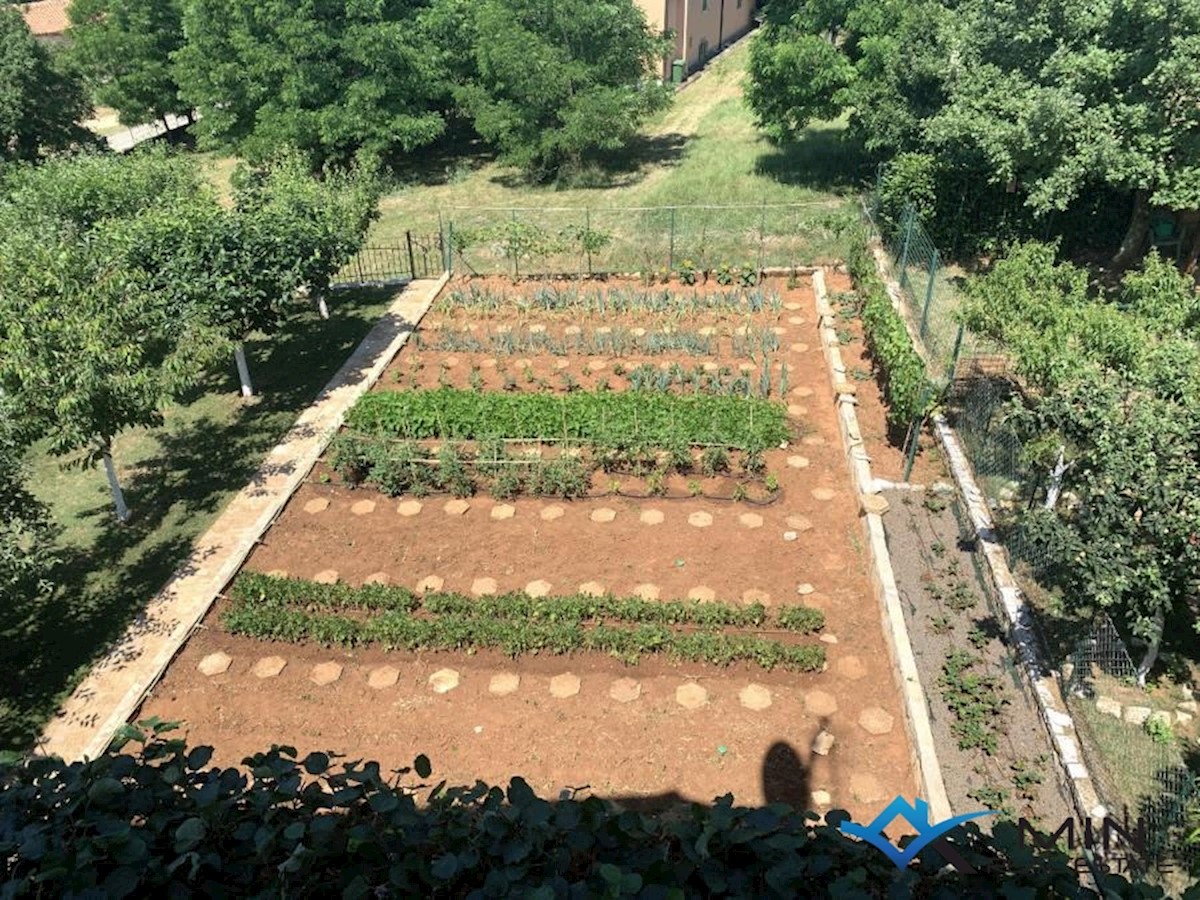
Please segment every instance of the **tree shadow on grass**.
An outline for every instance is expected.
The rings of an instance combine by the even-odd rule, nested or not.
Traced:
[[[682,160],[689,137],[678,132],[652,136],[636,135],[619,151],[587,157],[577,165],[563,167],[553,180],[541,181],[518,169],[511,169],[491,176],[492,183],[513,190],[540,185],[557,190],[604,190],[634,186],[644,180],[652,169],[676,167]]]
[[[798,139],[776,145],[768,152],[760,156],[755,165],[756,173],[786,185],[805,187],[813,190],[840,194],[857,193],[870,178],[872,173],[872,161],[860,142],[847,136],[843,129],[815,128],[807,131]]]
[[[126,526],[117,526],[108,503],[93,506],[79,515],[101,522],[100,534],[88,548],[68,548],[54,576],[58,591],[45,603],[29,633],[18,634],[0,609],[0,641],[4,642],[5,687],[0,694],[0,748],[28,747],[59,700],[103,649],[118,640],[133,619],[191,553],[194,540],[235,492],[251,481],[267,453],[289,429],[377,321],[378,306],[396,291],[380,289],[339,292],[331,302],[331,319],[323,322],[312,313],[295,314],[276,335],[247,342],[258,398],[245,404],[237,399],[238,383],[231,359],[227,371],[211,370],[191,398],[194,403],[204,393],[217,393],[241,404],[228,422],[206,414],[165,426],[156,433],[157,451],[126,478],[125,493],[134,516]]]

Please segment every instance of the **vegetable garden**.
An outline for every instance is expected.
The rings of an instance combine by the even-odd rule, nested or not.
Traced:
[[[709,799],[728,790],[749,802],[785,799],[802,806],[836,803],[871,816],[898,792],[914,793],[906,736],[858,540],[857,501],[849,487],[808,278],[712,277],[685,269],[671,279],[587,281],[461,279],[450,284],[376,384],[348,413],[343,428],[140,713],[184,721],[232,762],[265,738],[393,762],[424,751],[455,777],[502,779],[520,770],[549,792],[588,782],[601,795]],[[798,762],[784,798],[767,772],[781,742]],[[205,674],[213,657],[228,661],[216,675]]]

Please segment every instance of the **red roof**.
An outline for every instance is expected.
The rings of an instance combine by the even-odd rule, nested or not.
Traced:
[[[64,34],[69,25],[69,20],[67,10],[71,0],[39,0],[35,2],[21,4],[20,8],[25,21],[34,36],[52,36]]]

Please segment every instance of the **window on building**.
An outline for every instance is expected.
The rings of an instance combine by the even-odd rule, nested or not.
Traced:
[[[709,3],[708,0],[702,0],[701,11],[707,11],[709,7]]]

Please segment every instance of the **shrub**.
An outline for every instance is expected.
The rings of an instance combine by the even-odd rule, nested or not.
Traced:
[[[848,814],[833,809],[822,820],[780,804],[758,809],[736,807],[730,794],[708,805],[686,804],[656,815],[623,809],[598,798],[543,800],[518,776],[505,787],[428,787],[433,766],[424,755],[392,775],[375,762],[333,762],[328,754],[277,747],[244,759],[242,769],[212,767],[213,749],[163,737],[171,724],[149,721],[125,728],[111,749],[90,762],[69,765],[43,756],[0,769],[0,848],[6,892],[14,896],[447,896],[600,896],[881,897],[1032,896],[1091,897],[1063,851],[1022,849],[1015,825],[998,823],[987,838],[971,823],[943,837],[979,874],[960,875],[934,851],[924,852],[901,874],[882,852],[837,830]],[[1158,889],[1102,874],[1100,889],[1110,898],[1163,896]]]
[[[865,230],[860,229],[853,239],[847,264],[859,294],[862,319],[868,344],[880,370],[889,407],[888,418],[894,424],[900,425],[912,422],[924,416],[935,394],[933,386],[927,375],[924,361],[914,347],[904,320],[894,308],[885,286],[877,273]]]

